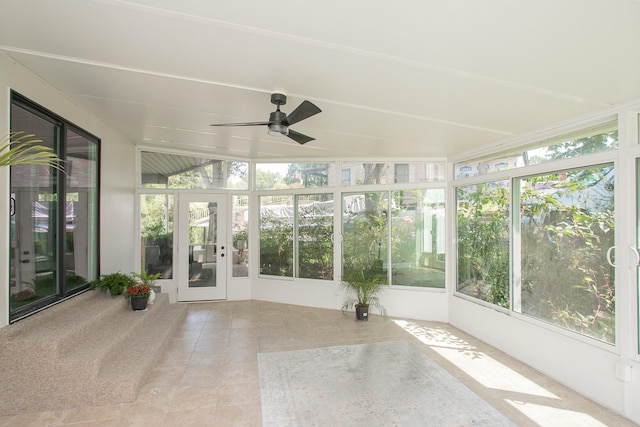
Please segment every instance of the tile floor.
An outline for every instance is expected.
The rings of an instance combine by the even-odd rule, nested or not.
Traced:
[[[106,427],[123,426],[185,427],[190,426],[261,426],[261,413],[257,357],[258,352],[279,351],[402,339],[410,342],[430,357],[519,426],[631,426],[635,425],[483,343],[446,324],[372,316],[368,322],[358,322],[352,313],[255,301],[190,303],[187,318],[168,345],[135,402],[114,405],[29,414],[0,418],[0,426],[76,426]]]

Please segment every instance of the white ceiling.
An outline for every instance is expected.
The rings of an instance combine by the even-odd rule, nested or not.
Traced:
[[[222,156],[271,159],[452,157],[513,136],[640,97],[640,0],[397,0],[389,3],[366,0],[281,1],[255,0],[218,1],[214,0],[1,0],[0,49],[54,86],[61,94],[94,113],[137,144],[201,152]],[[269,136],[266,127],[209,127],[210,123],[264,121],[275,108],[269,101],[274,90],[288,94],[288,104],[281,109],[289,114],[304,98],[318,105],[323,112],[291,127],[317,139],[302,146],[285,137]]]

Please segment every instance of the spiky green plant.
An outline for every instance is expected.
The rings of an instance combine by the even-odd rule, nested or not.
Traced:
[[[22,165],[38,165],[52,167],[64,172],[63,162],[54,152],[50,147],[42,145],[42,139],[36,139],[34,134],[27,134],[22,131],[12,132],[7,136],[0,138],[0,167]]]
[[[380,303],[379,296],[387,287],[382,276],[372,269],[359,269],[357,270],[351,270],[343,274],[340,287],[345,294],[345,298],[342,307],[343,312],[349,310],[357,306],[362,306],[367,307],[372,306],[379,310],[382,316],[386,316],[386,308]]]

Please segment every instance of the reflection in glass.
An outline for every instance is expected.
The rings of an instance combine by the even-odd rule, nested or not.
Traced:
[[[10,258],[10,311],[14,312],[28,306],[36,304],[41,300],[59,295],[60,289],[58,239],[59,235],[57,226],[61,208],[58,198],[57,187],[58,174],[54,169],[43,166],[21,165],[11,167],[11,194],[13,209],[10,226],[10,239],[11,243]],[[55,149],[59,131],[57,126],[13,104],[12,109],[12,126],[15,131],[16,123],[28,124],[28,132],[34,134],[43,141],[39,144]]]
[[[66,271],[66,288],[67,292],[79,287],[87,283],[86,278],[92,278],[97,276],[98,231],[97,226],[98,194],[97,184],[98,172],[98,145],[79,133],[67,131],[67,159],[65,165],[67,186],[66,197],[66,222],[64,263]]]

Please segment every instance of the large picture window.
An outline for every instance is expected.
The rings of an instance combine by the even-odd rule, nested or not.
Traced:
[[[391,284],[396,285],[444,288],[445,284],[444,272],[445,268],[445,194],[444,189],[428,189],[426,190],[401,190],[392,192],[393,206],[391,224],[391,251],[392,273]]]
[[[297,213],[297,231],[298,273],[296,277],[327,280],[333,280],[333,254],[334,250],[333,239],[333,222],[334,202],[332,193],[322,194],[296,195]]]
[[[509,179],[456,187],[457,209],[457,292],[496,305],[549,324],[614,345],[616,333],[615,269],[610,258],[615,247],[614,163],[590,164],[566,160],[614,149],[617,145],[617,130],[615,121],[595,127],[581,130],[538,144],[536,149],[528,150],[512,163],[500,167],[503,177],[509,168],[561,160],[575,167],[563,169],[547,171],[529,175],[512,173]],[[472,176],[478,169],[473,167],[457,171]]]
[[[259,230],[260,248],[260,274],[275,276],[293,277],[293,235],[294,213],[293,196],[289,195],[260,196],[259,214],[260,226]]]
[[[87,283],[97,277],[98,247],[98,190],[99,140],[43,108],[12,92],[11,117],[11,130],[33,135],[64,160],[65,174],[49,167],[29,165],[11,166],[11,196],[10,235],[11,241],[9,281],[10,321],[14,321],[81,290],[87,287]]]
[[[516,278],[520,279],[515,281],[514,310],[532,317],[611,343],[615,340],[615,276],[613,266],[607,262],[607,252],[614,244],[614,169],[612,164],[597,166],[521,178],[515,181],[520,194],[520,214],[519,223],[521,240],[515,262]]]
[[[260,274],[266,275],[328,280],[333,280],[333,222],[334,202],[332,193],[288,195],[260,196]]]
[[[509,214],[510,194],[508,181],[499,181],[456,188],[457,210],[456,209],[457,229],[457,277],[456,290],[461,293],[502,307],[509,307],[509,241],[510,237],[509,226]]]

